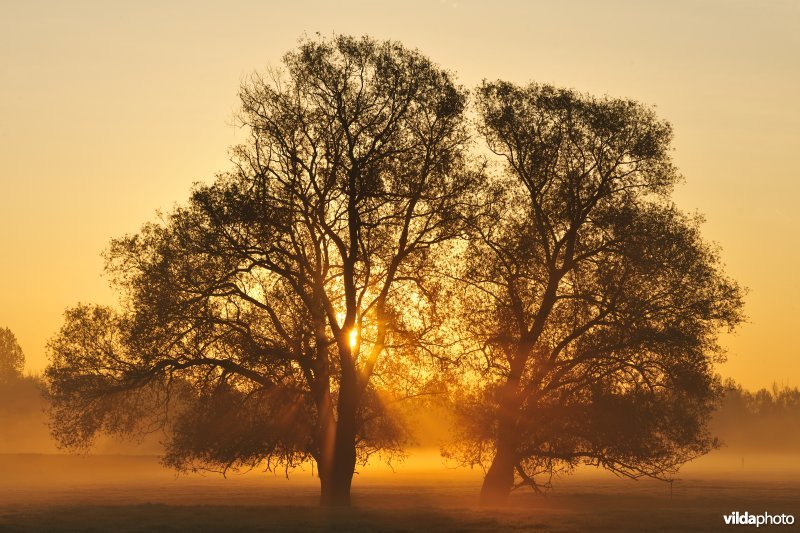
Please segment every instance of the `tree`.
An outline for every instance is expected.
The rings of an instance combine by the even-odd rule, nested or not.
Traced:
[[[0,328],[0,382],[7,382],[14,379],[22,377],[25,360],[24,354],[17,341],[16,337],[9,328]]]
[[[462,202],[476,178],[465,171],[465,92],[427,58],[396,43],[339,36],[329,40],[306,40],[283,58],[284,69],[253,77],[242,85],[240,121],[249,132],[249,141],[233,149],[234,170],[220,175],[212,185],[196,185],[189,203],[135,235],[113,241],[107,255],[109,273],[124,296],[122,312],[83,305],[68,311],[63,329],[50,343],[51,363],[47,370],[53,407],[53,432],[63,445],[84,446],[101,430],[128,432],[145,427],[170,426],[167,462],[184,469],[199,466],[223,469],[266,461],[289,468],[312,458],[318,464],[322,505],[349,505],[354,466],[376,451],[398,449],[402,431],[386,414],[387,402],[425,387],[418,346],[435,326],[435,288],[425,274],[437,257],[439,245],[462,233]]]
[[[714,433],[718,435],[729,453],[748,453],[755,450],[762,452],[794,451],[800,447],[800,427],[797,423],[800,418],[800,388],[784,386],[780,388],[775,382],[770,389],[763,388],[756,391],[749,391],[729,378],[724,384],[724,399],[713,415],[712,426]]]
[[[723,274],[717,252],[700,237],[700,217],[685,215],[670,202],[671,190],[679,177],[669,157],[671,128],[649,109],[633,101],[593,97],[545,85],[518,86],[498,81],[481,85],[477,95],[480,132],[504,166],[483,195],[488,208],[475,224],[461,273],[463,321],[476,350],[473,393],[463,396],[463,459],[490,463],[481,492],[484,503],[503,501],[515,485],[537,485],[536,476],[574,467],[580,462],[602,466],[624,476],[666,477],[682,463],[716,446],[705,426],[721,390],[711,365],[723,356],[715,340],[720,327],[732,328],[741,320],[742,290]]]

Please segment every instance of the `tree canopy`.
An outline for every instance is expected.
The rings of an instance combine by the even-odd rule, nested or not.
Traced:
[[[468,120],[469,96],[447,71],[398,43],[339,36],[304,40],[283,58],[282,68],[251,76],[241,85],[238,120],[248,139],[232,149],[232,169],[195,186],[188,201],[133,234],[113,240],[106,253],[108,273],[122,300],[118,309],[82,304],[66,311],[64,327],[50,342],[49,386],[53,434],[68,448],[86,447],[100,431],[123,433],[165,430],[167,463],[181,469],[227,469],[261,464],[289,469],[310,460],[318,465],[323,505],[349,505],[353,470],[372,454],[401,452],[407,433],[392,412],[394,401],[430,392],[447,370],[464,412],[462,450],[465,460],[491,463],[483,493],[506,494],[517,479],[534,486],[533,476],[586,460],[626,475],[661,475],[715,445],[705,428],[708,411],[720,392],[711,367],[720,354],[715,338],[720,327],[733,327],[740,320],[741,290],[723,274],[718,254],[700,235],[699,218],[683,214],[669,199],[678,175],[669,157],[671,128],[638,102],[592,97],[548,86],[485,82],[474,95],[476,124]],[[485,142],[493,155],[486,161],[476,143]]]
[[[520,87],[505,82],[485,83],[478,89],[479,130],[502,165],[485,194],[487,208],[473,228],[460,277],[464,290],[461,307],[475,350],[479,385],[472,398],[464,398],[465,459],[491,463],[483,489],[485,500],[504,499],[516,479],[535,486],[534,476],[568,468],[581,461],[603,466],[625,476],[663,476],[715,445],[705,426],[720,390],[711,365],[722,356],[716,340],[720,327],[733,328],[741,318],[741,288],[723,274],[717,251],[700,237],[700,217],[684,214],[670,202],[670,192],[679,177],[670,159],[671,128],[649,109],[634,101],[589,96],[541,84]]]
[[[242,85],[239,118],[250,139],[233,150],[234,169],[207,185],[197,185],[188,203],[134,235],[114,240],[107,253],[108,269],[125,299],[123,312],[84,306],[68,311],[64,328],[51,344],[52,362],[47,372],[52,385],[55,434],[66,444],[86,444],[99,429],[129,430],[141,411],[112,409],[109,398],[139,402],[146,386],[148,401],[168,401],[180,388],[182,412],[173,425],[167,460],[175,465],[200,464],[227,467],[267,460],[290,468],[311,458],[319,465],[323,504],[347,504],[354,466],[375,451],[397,449],[401,431],[384,414],[386,403],[425,387],[415,348],[435,324],[432,302],[436,289],[424,274],[436,260],[437,246],[460,233],[464,198],[476,180],[465,167],[464,150],[468,138],[463,116],[467,95],[447,74],[420,54],[395,43],[339,36],[331,40],[307,40],[283,58],[283,69],[253,76]],[[147,408],[142,413],[164,412]]]

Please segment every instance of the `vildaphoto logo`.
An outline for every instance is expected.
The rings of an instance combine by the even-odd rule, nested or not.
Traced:
[[[780,514],[772,515],[766,512],[762,514],[751,514],[747,512],[742,513],[738,512],[734,512],[727,515],[722,515],[726,525],[754,525],[758,527],[762,525],[792,525],[795,521],[794,516],[790,514]]]

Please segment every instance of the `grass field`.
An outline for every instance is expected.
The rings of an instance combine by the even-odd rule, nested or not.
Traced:
[[[215,474],[179,476],[160,467],[153,456],[0,455],[0,531],[494,531],[716,531],[749,529],[745,526],[725,526],[722,516],[734,511],[773,514],[788,513],[800,518],[800,465],[781,458],[781,468],[765,468],[766,462],[746,466],[729,457],[721,464],[692,465],[672,487],[661,482],[618,479],[603,473],[584,471],[563,479],[544,497],[525,490],[514,494],[506,508],[481,508],[476,505],[481,472],[431,467],[436,455],[414,454],[393,472],[385,467],[371,467],[355,477],[352,510],[328,510],[317,507],[318,486],[310,471],[294,473],[289,480],[279,474],[255,472],[223,478]],[[765,529],[794,530],[800,526],[772,526]]]

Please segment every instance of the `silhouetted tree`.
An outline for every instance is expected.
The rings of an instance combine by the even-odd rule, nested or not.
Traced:
[[[740,321],[741,289],[723,274],[716,251],[701,239],[698,220],[673,207],[669,196],[678,176],[669,158],[670,126],[636,102],[595,98],[546,86],[485,83],[477,93],[478,128],[505,169],[485,179],[467,165],[466,93],[426,58],[395,43],[336,36],[333,40],[307,40],[283,58],[284,69],[253,77],[242,85],[240,118],[249,140],[233,150],[234,171],[219,175],[212,185],[196,185],[189,202],[134,235],[112,241],[106,266],[122,296],[122,310],[82,305],[67,311],[63,328],[50,342],[49,386],[53,433],[65,447],[86,447],[99,431],[126,433],[167,428],[167,463],[180,468],[228,468],[266,463],[289,469],[311,459],[318,463],[323,505],[348,505],[354,467],[377,451],[399,451],[404,431],[389,414],[389,401],[423,392],[435,374],[427,363],[429,354],[446,361],[466,346],[475,346],[471,375],[460,365],[465,459],[491,463],[481,493],[485,501],[502,500],[517,482],[536,486],[535,477],[588,461],[627,476],[667,476],[683,462],[714,447],[705,425],[721,389],[710,367],[722,355],[715,341],[719,327],[733,327]],[[437,300],[456,312],[458,325],[440,330],[442,316]],[[442,297],[441,279],[456,278],[459,298]]]
[[[476,344],[476,387],[462,398],[465,447],[460,450],[462,459],[490,464],[481,492],[483,502],[503,501],[516,484],[536,485],[535,476],[568,469],[581,462],[602,466],[622,475],[665,477],[686,460],[706,452],[715,445],[705,426],[721,389],[712,372],[712,362],[722,357],[715,340],[720,327],[734,327],[740,319],[741,289],[723,275],[716,251],[701,239],[699,217],[685,215],[670,202],[671,189],[679,177],[670,159],[671,127],[634,101],[592,97],[544,85],[519,86],[498,82],[482,84],[477,95],[480,131],[503,167],[483,194],[488,207],[480,223],[474,224],[461,278],[465,287],[461,301],[468,337]]]
[[[50,382],[54,433],[64,445],[83,446],[100,430],[131,431],[145,420],[163,426],[171,411],[155,408],[177,398],[179,407],[172,409],[167,461],[176,466],[232,467],[266,461],[289,468],[311,458],[318,464],[323,505],[349,505],[354,466],[375,451],[397,449],[402,432],[385,414],[387,400],[419,392],[426,379],[417,345],[436,326],[432,310],[437,288],[427,281],[426,271],[437,256],[437,245],[461,233],[462,198],[476,180],[465,172],[463,150],[468,137],[462,117],[466,93],[427,58],[396,43],[339,36],[331,40],[307,40],[283,58],[283,69],[253,77],[242,86],[240,120],[250,133],[249,141],[233,150],[235,170],[218,176],[213,185],[197,185],[188,203],[135,235],[113,241],[108,254],[108,269],[125,299],[123,312],[83,305],[68,311],[62,331],[51,342]]]
[[[22,373],[24,369],[25,358],[22,350],[17,341],[16,337],[9,328],[0,328],[0,382],[5,382],[13,379],[22,377]]]

